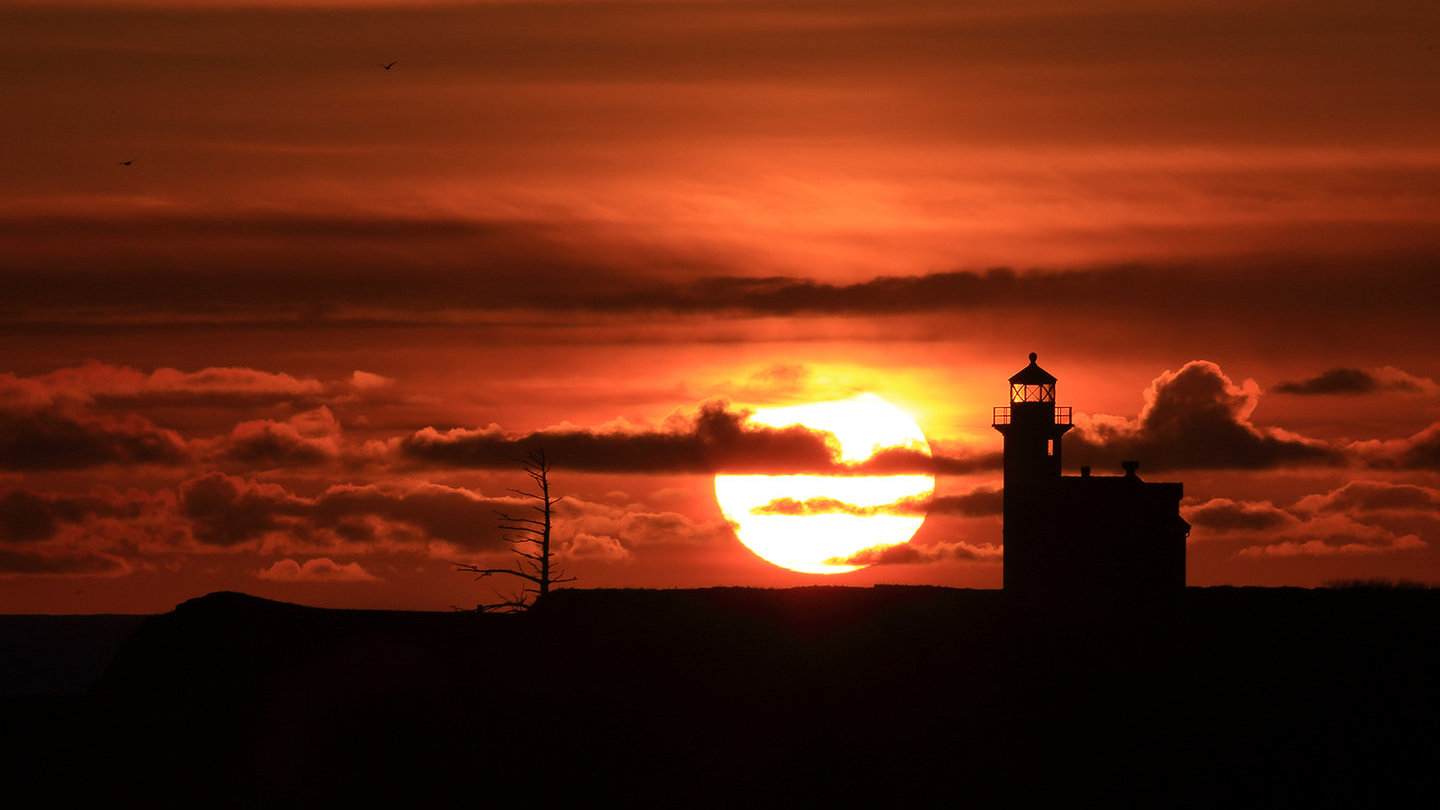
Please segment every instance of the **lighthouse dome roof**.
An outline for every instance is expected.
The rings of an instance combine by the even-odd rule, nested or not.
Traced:
[[[1008,379],[1010,383],[1016,385],[1048,385],[1056,383],[1056,378],[1037,365],[1037,353],[1031,352],[1029,356],[1029,364],[1014,375]]]

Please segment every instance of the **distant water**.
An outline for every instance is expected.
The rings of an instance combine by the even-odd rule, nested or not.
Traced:
[[[106,668],[119,647],[147,617],[140,615],[0,615],[0,698],[72,695],[83,694]]]

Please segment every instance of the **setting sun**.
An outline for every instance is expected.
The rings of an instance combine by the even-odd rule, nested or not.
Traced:
[[[934,489],[934,476],[924,474],[882,475],[716,475],[716,499],[743,544],[765,560],[788,569],[808,573],[831,574],[856,570],[868,564],[861,553],[907,542],[924,522],[924,506]],[[838,443],[838,462],[857,465],[879,450],[896,447],[930,455],[927,439],[911,418],[878,396],[867,393],[849,399],[761,410],[752,415],[750,422],[778,427],[798,424],[832,434]]]

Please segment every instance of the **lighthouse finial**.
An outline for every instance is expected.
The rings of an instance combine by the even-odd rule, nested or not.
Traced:
[[[1029,361],[1034,364],[1037,360],[1037,353],[1031,352],[1029,355]]]

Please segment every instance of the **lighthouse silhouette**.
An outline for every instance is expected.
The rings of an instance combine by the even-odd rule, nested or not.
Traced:
[[[1185,588],[1185,544],[1190,526],[1179,515],[1182,483],[1147,483],[1137,476],[1138,462],[1123,462],[1124,475],[1094,476],[1088,466],[1081,466],[1079,476],[1062,476],[1062,439],[1072,427],[1071,407],[1056,406],[1056,378],[1037,365],[1037,355],[1031,352],[1028,365],[1010,378],[1009,405],[995,407],[991,425],[1004,436],[1004,590],[1025,600],[1156,600],[1176,597]]]

